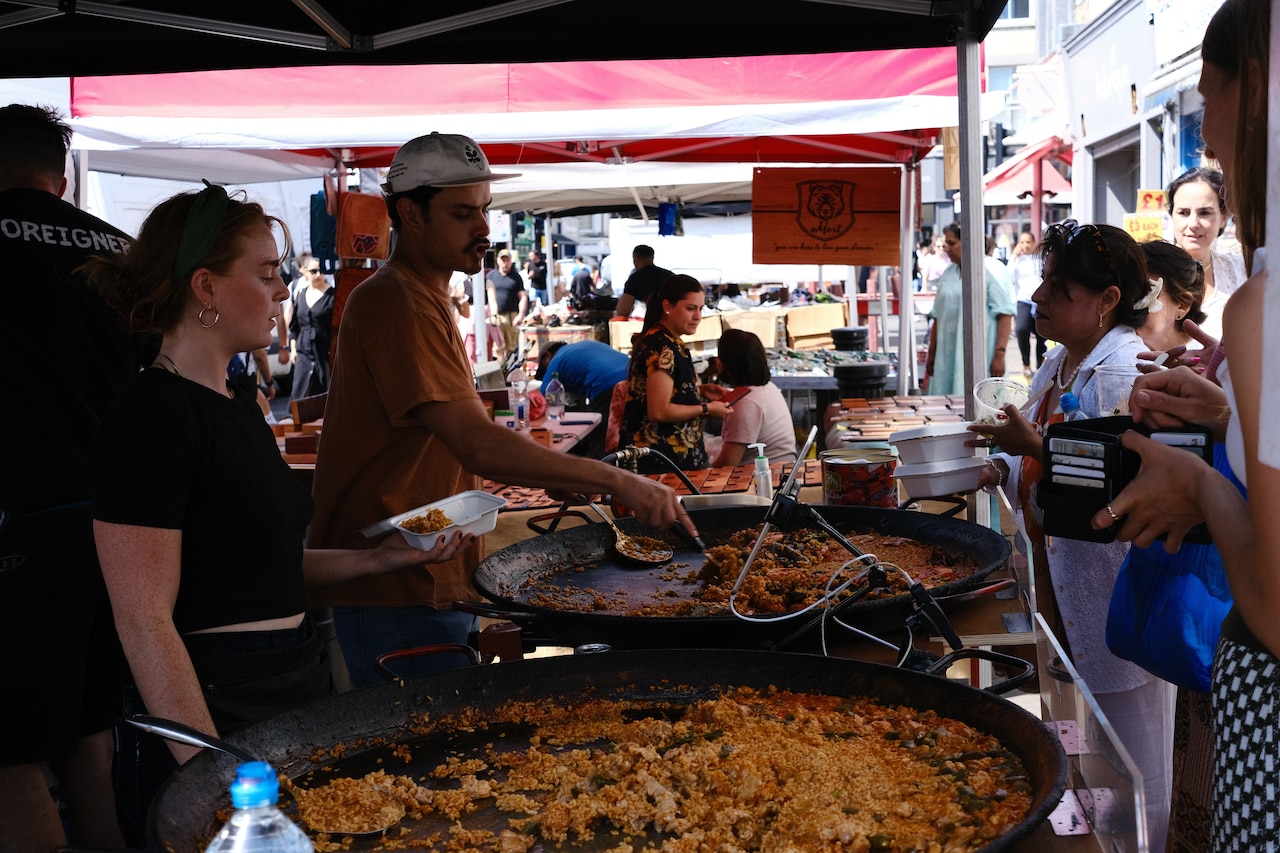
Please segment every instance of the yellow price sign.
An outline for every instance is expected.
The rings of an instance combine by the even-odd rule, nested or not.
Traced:
[[[1166,192],[1162,190],[1150,190],[1138,189],[1137,194],[1136,213],[1163,213],[1166,209]]]
[[[1163,215],[1140,214],[1124,214],[1124,228],[1137,243],[1164,239],[1163,228]]]

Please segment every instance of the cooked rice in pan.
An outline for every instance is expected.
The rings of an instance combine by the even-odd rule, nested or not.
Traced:
[[[399,787],[409,812],[406,823],[423,818],[433,849],[506,853],[534,849],[574,849],[588,843],[592,849],[686,851],[920,851],[960,853],[991,842],[1023,819],[1031,807],[1030,783],[1020,760],[992,736],[935,713],[866,699],[741,688],[685,707],[617,700],[508,702],[495,713],[471,712],[413,725],[418,734],[496,731],[492,741],[463,755],[445,755],[420,782]],[[386,849],[423,846],[416,837],[387,838]],[[495,810],[506,815],[506,824],[478,825],[481,809],[492,818]],[[508,743],[503,728],[514,724],[529,735]]]

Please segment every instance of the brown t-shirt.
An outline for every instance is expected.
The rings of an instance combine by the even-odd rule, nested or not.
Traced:
[[[390,516],[483,485],[478,477],[465,471],[444,443],[414,419],[410,412],[421,403],[461,401],[477,397],[472,373],[446,290],[433,288],[399,264],[388,263],[353,290],[345,307],[319,447],[313,487],[316,510],[307,536],[310,548],[374,548],[380,540],[363,538],[359,530]],[[396,606],[425,605],[446,609],[453,600],[479,600],[470,579],[483,551],[478,543],[450,562],[342,582],[310,593],[312,606]]]

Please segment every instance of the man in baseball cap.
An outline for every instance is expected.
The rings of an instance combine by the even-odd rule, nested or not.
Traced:
[[[518,173],[512,174],[493,174],[484,153],[472,139],[461,135],[433,133],[409,141],[398,150],[388,171],[383,188],[389,196],[422,187],[442,188],[464,186],[519,177]]]
[[[456,270],[472,275],[480,271],[490,247],[487,213],[492,200],[489,183],[513,176],[493,174],[481,147],[467,137],[434,133],[410,141],[397,152],[383,187],[396,238],[388,261],[352,291],[343,312],[312,491],[316,508],[307,538],[312,548],[378,548],[384,538],[365,539],[361,531],[391,516],[481,486],[485,477],[507,484],[541,487],[560,493],[612,494],[634,509],[640,521],[663,530],[677,521],[696,534],[673,490],[654,481],[596,461],[564,454],[515,437],[486,414],[450,303],[450,280]],[[337,638],[354,686],[380,682],[370,665],[376,656],[397,649],[441,643],[467,643],[476,619],[450,608],[452,602],[481,600],[470,579],[482,551],[472,535],[454,534],[438,544],[434,557],[451,559],[406,571],[387,573],[312,590],[317,606],[333,608]],[[464,664],[458,655],[434,655],[413,659],[405,675]]]

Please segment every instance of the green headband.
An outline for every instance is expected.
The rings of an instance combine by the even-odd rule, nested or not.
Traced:
[[[174,270],[177,281],[183,282],[190,277],[205,256],[215,244],[230,200],[223,186],[213,185],[204,180],[206,188],[198,193],[184,224],[175,261]]]

